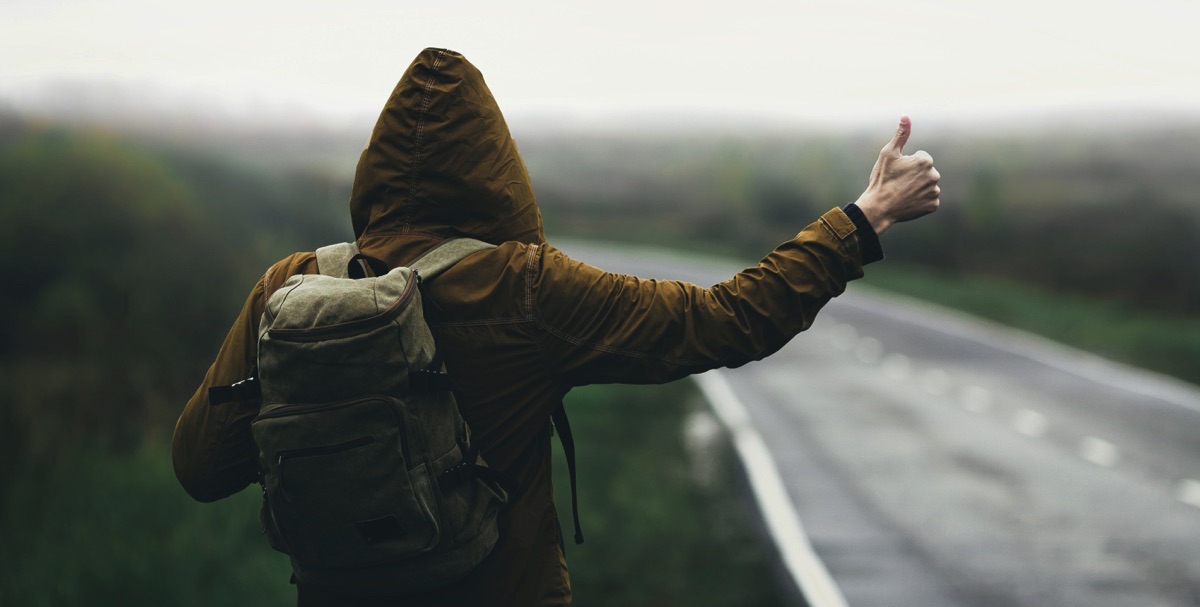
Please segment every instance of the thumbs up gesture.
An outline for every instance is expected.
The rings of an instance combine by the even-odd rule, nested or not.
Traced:
[[[912,220],[931,213],[937,209],[940,203],[939,172],[934,168],[932,156],[923,151],[918,151],[911,155],[904,155],[903,151],[911,133],[911,122],[908,116],[902,116],[894,136],[881,150],[879,157],[872,170],[868,186],[856,203],[878,234],[882,234],[894,223]]]

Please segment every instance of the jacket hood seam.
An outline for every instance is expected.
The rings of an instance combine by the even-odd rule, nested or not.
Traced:
[[[447,52],[443,49],[439,49],[430,70],[423,88],[421,106],[419,110],[411,171],[409,181],[408,198],[405,205],[405,216],[402,222],[402,233],[406,234],[410,231],[412,224],[412,207],[417,204],[417,192],[422,167],[424,139],[424,130],[427,119],[429,107],[432,101],[432,87]]]

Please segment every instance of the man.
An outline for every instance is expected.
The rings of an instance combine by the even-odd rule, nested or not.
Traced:
[[[361,251],[394,267],[406,264],[448,237],[469,236],[498,246],[471,255],[422,288],[432,304],[429,319],[462,412],[487,462],[516,482],[499,520],[501,538],[489,556],[461,582],[423,596],[370,600],[341,596],[301,583],[298,587],[300,605],[567,605],[572,600],[550,480],[550,415],[571,387],[595,383],[660,383],[716,367],[741,365],[773,353],[812,322],[818,310],[862,272],[862,264],[883,258],[877,237],[892,224],[934,212],[939,203],[938,175],[928,154],[901,155],[911,127],[905,116],[873,169],[867,189],[855,204],[828,212],[754,266],[711,288],[611,274],[571,259],[547,243],[529,177],[499,109],[478,71],[461,54],[428,48],[416,58],[391,95],[359,161],[350,202],[354,232]],[[212,501],[234,494],[256,480],[256,452],[248,427],[258,408],[247,403],[209,404],[208,387],[234,383],[248,376],[255,365],[257,331],[266,298],[292,274],[316,272],[314,253],[297,253],[273,265],[256,284],[203,381],[179,418],[174,437],[174,466],[181,484],[196,500]]]

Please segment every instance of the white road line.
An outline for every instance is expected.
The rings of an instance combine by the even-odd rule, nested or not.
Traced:
[[[1098,466],[1105,467],[1111,467],[1115,465],[1119,459],[1119,453],[1115,445],[1105,440],[1091,436],[1087,436],[1081,441],[1080,450],[1080,454],[1083,459]]]
[[[849,350],[854,347],[858,337],[857,332],[854,326],[847,324],[836,324],[830,328],[830,338],[834,346],[841,350]]]
[[[912,366],[908,357],[899,353],[892,353],[883,358],[882,365],[882,370],[887,378],[898,381],[906,379],[912,374]]]
[[[734,445],[745,468],[768,529],[781,555],[785,566],[811,607],[846,607],[845,599],[826,568],[813,549],[785,487],[777,466],[760,434],[754,426],[746,410],[721,371],[713,370],[693,377],[713,409],[729,430]]]
[[[1200,509],[1200,481],[1190,479],[1186,479],[1179,484],[1177,491],[1177,498],[1179,501]]]
[[[1047,428],[1047,421],[1044,415],[1030,409],[1021,409],[1015,416],[1013,422],[1014,428],[1020,433],[1026,436],[1033,437],[1039,437],[1043,435]]]
[[[921,380],[922,386],[928,394],[935,396],[940,396],[945,394],[949,391],[951,384],[951,378],[948,373],[940,369],[930,369],[923,374]]]
[[[986,389],[980,386],[967,386],[963,388],[961,405],[965,411],[977,414],[982,414],[989,411],[993,403],[993,399],[991,393]]]
[[[878,363],[883,354],[883,347],[880,341],[874,338],[868,337],[864,337],[859,339],[855,349],[855,354],[858,360],[865,364],[873,364]]]

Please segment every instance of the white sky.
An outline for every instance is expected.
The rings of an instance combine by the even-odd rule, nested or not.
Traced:
[[[901,112],[921,116],[985,118],[992,115],[1071,109],[1200,111],[1200,2],[1194,0],[1008,0],[987,2],[927,0],[790,2],[761,0],[692,1],[616,0],[583,3],[566,0],[331,1],[291,0],[5,0],[0,5],[0,96],[15,95],[50,81],[102,81],[196,95],[229,105],[291,103],[334,117],[375,113],[412,57],[424,46],[443,46],[462,52],[481,69],[505,112],[604,114],[646,110],[816,121],[890,121]]]

